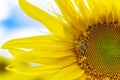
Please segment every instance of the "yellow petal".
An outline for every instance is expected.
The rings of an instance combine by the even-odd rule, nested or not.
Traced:
[[[43,24],[54,34],[60,36],[64,36],[64,28],[65,26],[63,22],[56,18],[50,15],[46,12],[39,8],[29,3],[25,0],[19,0],[20,5],[22,9],[23,9],[25,13],[34,19],[39,21]]]
[[[71,20],[75,22],[75,21],[78,16],[78,14],[76,12],[74,7],[73,6],[71,1],[69,0],[65,0],[61,1],[59,0],[55,0],[55,1],[61,10],[63,14],[67,20],[71,21]]]
[[[15,49],[20,48],[31,49],[46,50],[50,50],[48,51],[53,50],[55,51],[55,50],[59,51],[64,50],[68,50],[72,48],[73,47],[71,42],[66,41],[64,40],[60,40],[54,36],[50,35],[47,35],[43,36],[39,36],[26,38],[18,39],[13,40],[9,41],[2,46],[4,48],[13,48]]]
[[[120,1],[116,0],[112,1],[114,0],[111,0],[111,4],[114,5],[112,7],[112,11],[114,15],[114,18],[116,22],[120,22],[120,17],[119,19],[120,15]]]
[[[56,66],[48,65],[44,65],[32,67],[16,68],[12,67],[13,66],[19,63],[21,62],[19,62],[17,63],[15,63],[8,66],[7,69],[13,72],[21,74],[28,76],[39,76],[39,78],[44,78],[44,79],[48,77],[49,76],[54,74],[62,68],[62,66]]]
[[[31,62],[43,64],[46,64],[49,65],[47,64],[51,65],[49,64],[54,65],[60,65],[65,66],[73,63],[76,62],[76,57],[74,56],[70,56],[59,58],[42,58],[38,56],[31,56],[28,55],[24,56],[20,59],[26,61],[27,62]]]
[[[59,7],[64,16],[68,23],[69,24],[73,24],[71,26],[67,26],[71,29],[72,29],[73,33],[74,32],[76,31],[73,31],[74,29],[75,28],[83,31],[84,32],[87,26],[85,21],[85,24],[81,19],[79,14],[78,14],[76,9],[71,1],[72,0],[61,0],[63,1],[59,0],[55,0],[55,1]]]
[[[74,0],[79,9],[79,11],[81,15],[81,16],[85,22],[86,24],[90,24],[89,19],[91,15],[90,12],[89,8],[87,7],[84,1],[85,0]]]
[[[16,58],[18,58],[24,56],[25,52],[25,51],[18,49],[19,50],[15,49],[8,49],[9,52]]]
[[[18,59],[21,61],[31,62],[36,63],[45,64],[58,65],[62,65],[63,66],[71,64],[75,62],[76,62],[76,58],[74,54],[72,53],[67,53],[67,51],[61,52],[50,52],[52,53],[48,52],[47,53],[43,52],[43,53],[39,51],[34,50],[32,51],[27,51],[27,52],[22,50],[16,49],[8,49],[11,53],[12,54]],[[46,54],[48,55],[45,55]]]
[[[95,0],[90,0],[92,1],[88,0],[87,1],[89,6],[92,14],[93,14],[92,17],[97,21],[101,23],[109,21],[108,18],[109,15],[111,10],[111,4],[109,0],[100,0],[99,2]]]
[[[60,51],[62,52],[54,51],[48,51],[34,50],[26,51],[18,49],[8,49],[10,53],[11,53],[16,57],[20,57],[24,55],[30,56],[33,57],[37,57],[35,56],[39,57],[38,56],[42,58],[60,58],[70,56],[74,56],[74,53],[71,51]],[[27,53],[27,54],[26,55],[26,53]]]
[[[70,65],[62,69],[51,78],[50,80],[75,80],[80,76],[85,73],[83,72],[85,71],[80,70],[80,68],[77,64],[73,64],[71,65]]]

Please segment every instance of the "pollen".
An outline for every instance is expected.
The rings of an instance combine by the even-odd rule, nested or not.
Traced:
[[[78,65],[79,63],[80,68],[85,70],[85,72],[89,77],[90,75],[90,79],[95,79],[100,80],[108,78],[112,80],[113,79],[115,79],[116,80],[120,78],[120,25],[115,23],[106,23],[104,24],[100,24],[92,26],[87,31],[89,34],[86,36],[78,37],[78,43],[82,42],[81,43],[81,45],[77,44],[76,46],[75,44],[75,51],[78,62],[77,60]]]

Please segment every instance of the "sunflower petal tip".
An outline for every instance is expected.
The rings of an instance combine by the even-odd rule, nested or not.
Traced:
[[[4,44],[0,47],[3,49],[5,49],[9,46],[5,44],[7,43]]]
[[[13,40],[11,40],[6,42],[0,47],[3,49],[8,49],[9,48],[12,41]]]

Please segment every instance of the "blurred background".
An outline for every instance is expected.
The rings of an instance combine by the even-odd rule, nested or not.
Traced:
[[[49,34],[49,32],[43,25],[27,16],[21,9],[19,6],[18,1],[19,0],[0,0],[0,46],[2,46],[2,44],[9,40],[22,37],[37,36],[35,35]],[[51,7],[51,3],[53,8],[53,6],[55,7],[56,5],[54,4],[53,0],[28,0],[30,1],[39,7],[40,7],[50,13],[52,11],[50,7]],[[0,55],[1,55],[7,58],[11,58],[13,56],[6,50],[0,49]],[[56,9],[57,7],[54,9],[57,10],[59,9]],[[56,11],[58,12],[60,11]]]
[[[18,0],[0,0],[0,80],[42,80],[44,79],[40,79],[38,76],[32,77],[34,76],[29,76],[17,74],[13,72],[7,70],[6,67],[11,64],[14,58],[7,50],[3,49],[1,49],[1,46],[6,42],[12,39],[18,38],[22,38],[26,37],[35,36],[46,34],[47,34],[51,33],[46,29],[46,27],[39,22],[34,20],[25,14],[21,9],[18,3]],[[54,1],[55,0],[28,0],[28,1],[36,6],[41,8],[50,14],[54,16],[57,16],[53,13],[60,13],[60,12],[57,6]],[[21,63],[13,66],[12,67],[16,68],[20,67],[21,68],[35,66],[37,65],[33,63],[26,64],[28,63]]]

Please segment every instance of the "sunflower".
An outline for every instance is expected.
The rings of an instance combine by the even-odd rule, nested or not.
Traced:
[[[36,36],[25,38],[16,39],[9,41],[3,45],[3,48],[8,49],[13,55],[17,57],[20,61],[29,62],[40,64],[40,65],[35,66],[22,69],[16,68],[8,68],[12,71],[18,72],[23,74],[34,75],[39,75],[39,77],[44,78],[48,80],[120,80],[120,22],[120,1],[116,0],[102,0],[96,1],[98,0],[54,0],[58,6],[62,13],[63,14],[56,14],[56,16],[51,15],[43,10],[33,5],[25,0],[19,0],[20,5],[21,7],[27,15],[40,22],[48,28],[51,33],[48,35],[44,35]]]
[[[0,80],[35,80],[35,77],[28,76],[19,74],[17,74],[13,72],[7,70],[6,67],[12,63],[13,61],[13,59],[8,59],[1,56],[0,57]],[[26,65],[27,64],[22,64],[24,63],[20,64],[14,65],[14,68],[17,67],[15,68],[20,67],[18,68],[22,67],[25,67]],[[13,66],[12,65],[12,67],[13,67]]]

